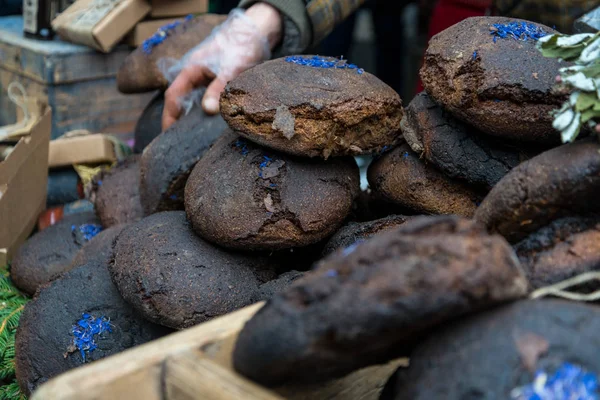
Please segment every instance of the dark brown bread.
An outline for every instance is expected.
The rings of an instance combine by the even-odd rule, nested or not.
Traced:
[[[523,141],[549,143],[559,143],[559,133],[552,128],[552,117],[549,112],[563,104],[564,96],[553,91],[558,70],[565,65],[560,63],[558,59],[544,57],[537,48],[534,40],[515,40],[511,37],[494,40],[490,30],[494,24],[503,24],[526,21],[501,17],[474,17],[463,20],[433,37],[426,52],[423,66],[420,73],[425,90],[438,102],[456,116],[488,134]],[[548,33],[556,33],[551,28],[538,24],[533,24]]]
[[[141,176],[140,181],[140,191],[142,207],[146,215],[161,211],[184,210],[184,190],[188,177],[196,163],[210,147],[217,138],[226,127],[224,120],[219,116],[210,116],[206,114],[198,107],[193,109],[168,129],[157,137],[144,151],[140,163]]]
[[[162,116],[164,108],[164,93],[159,91],[151,100],[143,111],[136,124],[134,132],[134,153],[142,153],[145,148],[162,132]]]
[[[117,353],[168,334],[171,330],[148,322],[135,312],[121,297],[111,280],[107,266],[112,254],[112,242],[124,226],[118,226],[103,231],[94,240],[83,246],[79,262],[74,264],[74,268],[57,279],[43,286],[32,301],[27,304],[19,322],[15,342],[16,353],[15,362],[17,379],[22,390],[29,395],[40,385],[51,378],[69,370]],[[80,352],[73,344],[72,328],[85,312],[96,318],[104,317],[110,320],[111,332],[92,337],[98,346],[94,351],[85,351],[85,362],[82,358]]]
[[[92,182],[93,200],[95,207],[96,213],[102,224],[106,228],[117,225],[135,222],[143,217],[143,212],[140,200],[140,156],[134,154],[107,171],[103,171],[95,177]]]
[[[231,128],[247,138],[264,146],[295,155],[313,157],[322,157],[376,153],[386,146],[392,146],[401,141],[400,123],[403,113],[401,100],[396,92],[376,77],[366,72],[359,74],[356,69],[320,68],[298,65],[281,58],[266,62],[242,73],[228,84],[221,97],[221,113]]]
[[[454,318],[524,296],[527,289],[527,282],[514,252],[501,236],[487,234],[484,229],[472,221],[453,216],[417,217],[393,230],[380,234],[344,252],[335,253],[318,264],[315,269],[294,282],[290,288],[274,296],[243,328],[238,338],[233,356],[234,367],[240,373],[262,384],[274,386],[290,382],[314,382],[340,377],[356,369],[407,355],[414,342],[420,339],[424,333]]]
[[[511,390],[534,383],[536,371],[545,372],[549,379],[563,363],[571,363],[596,375],[600,368],[600,359],[595,351],[590,350],[598,347],[598,331],[600,327],[600,308],[594,305],[556,300],[539,300],[535,301],[521,301],[458,321],[436,332],[417,348],[411,356],[410,367],[400,369],[392,378],[380,400],[431,400],[512,399]],[[575,384],[564,380],[568,388],[575,388]]]
[[[228,130],[223,135],[196,165],[185,188],[185,208],[189,219],[196,233],[207,240],[225,247],[243,250],[278,250],[310,245],[330,236],[341,226],[351,210],[353,202],[359,190],[359,176],[356,162],[351,158],[338,158],[327,161],[294,157],[271,151],[240,138]]]
[[[367,178],[374,195],[378,196],[419,213],[432,214],[454,214],[467,217],[471,217],[474,213],[478,202],[482,197],[477,191],[467,186],[463,183],[449,178],[430,165],[425,164],[410,148],[406,143],[383,155],[369,166]]]
[[[276,266],[264,257],[256,257],[226,252],[204,241],[195,235],[186,220],[184,212],[173,211],[154,214],[125,229],[118,238],[114,247],[114,258],[109,267],[114,282],[124,299],[149,321],[177,329],[186,328],[251,304],[257,301],[259,285],[277,277]]]
[[[157,62],[162,59],[170,59],[179,60],[190,50],[202,42],[212,32],[213,28],[225,21],[227,16],[208,14],[195,17],[189,21],[182,21],[174,30],[170,32],[166,39],[156,47],[152,48],[149,54],[145,52],[143,46],[140,46],[130,54],[121,66],[117,74],[117,86],[119,91],[126,94],[133,93],[149,92],[158,89],[165,90],[169,83],[157,66]]]
[[[475,219],[486,225],[490,231],[501,234],[512,243],[522,239],[530,233],[562,217],[600,212],[600,202],[594,201],[600,194],[600,146],[596,140],[586,139],[549,150],[521,164],[504,177],[490,192],[475,213]]]
[[[515,246],[515,250],[520,259],[532,289],[535,289],[557,283],[582,273],[600,269],[600,217],[569,217],[554,221],[549,225],[531,234]]]
[[[325,246],[322,256],[326,256],[340,249],[343,249],[369,239],[375,235],[394,229],[414,217],[398,215],[391,215],[380,219],[364,222],[349,222],[337,231],[331,238]]]
[[[489,190],[505,175],[513,168],[537,153],[522,146],[506,144],[507,141],[484,135],[467,125],[457,120],[432,100],[428,94],[422,92],[416,96],[405,110],[405,115],[401,124],[404,138],[415,153],[431,163],[438,169],[450,178],[457,179]]]
[[[77,228],[84,224],[101,224],[92,211],[68,216],[56,224],[47,228],[31,237],[19,248],[12,261],[11,268],[11,277],[17,287],[24,292],[32,296],[41,285],[48,282],[53,278],[70,269],[74,257],[86,241],[77,231],[73,232],[73,225]]]

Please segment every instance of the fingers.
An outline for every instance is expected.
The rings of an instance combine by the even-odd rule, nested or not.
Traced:
[[[221,93],[224,91],[227,82],[220,77],[216,77],[207,88],[204,96],[202,102],[202,106],[205,112],[210,115],[216,115],[219,111],[219,101]]]
[[[183,69],[165,93],[165,102],[162,119],[162,127],[163,131],[169,128],[180,116],[182,111],[179,99],[189,93],[197,87],[206,84],[210,73],[205,66],[192,64]]]

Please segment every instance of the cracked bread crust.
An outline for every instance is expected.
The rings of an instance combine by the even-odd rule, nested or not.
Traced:
[[[600,196],[600,146],[595,138],[591,138],[560,146],[545,152],[517,166],[496,185],[485,198],[476,212],[474,218],[487,226],[490,231],[504,236],[509,242],[514,243],[556,219],[564,217],[600,212],[600,203],[594,200]]]
[[[404,144],[385,154],[369,166],[367,176],[370,187],[375,195],[419,213],[432,214],[453,214],[467,217],[471,217],[474,213],[478,203],[483,196],[463,183],[449,178],[423,161],[412,151],[408,145]]]
[[[170,59],[179,60],[190,50],[196,46],[209,36],[214,28],[226,20],[226,15],[205,14],[188,21],[183,20],[178,26],[174,28],[163,42],[151,50],[150,54],[146,54],[141,45],[127,57],[121,66],[117,74],[117,86],[119,91],[126,94],[148,92],[155,90],[166,90],[169,83],[158,67],[157,62],[162,59]]]
[[[462,180],[485,189],[489,190],[507,173],[522,162],[532,157],[536,152],[523,146],[511,145],[489,136],[483,135],[471,127],[457,120],[441,107],[426,93],[422,92],[415,97],[405,110],[405,115],[402,121],[402,130],[405,139],[412,149],[423,158],[433,164],[442,172],[451,178]]]
[[[114,283],[125,300],[147,319],[158,324],[178,329],[183,329],[233,311],[256,302],[259,296],[259,285],[277,277],[276,264],[263,257],[251,256],[227,252],[206,242],[195,235],[181,210],[154,214],[127,228],[120,234],[114,245],[114,257],[108,266]]]
[[[570,217],[556,220],[532,234],[514,246],[516,252],[522,264],[531,286],[532,290],[557,283],[582,273],[600,269],[600,217]]]
[[[246,323],[238,338],[233,354],[233,364],[237,371],[261,384],[276,386],[290,382],[318,382],[342,376],[354,370],[407,355],[414,344],[428,332],[449,320],[524,296],[527,288],[527,282],[514,252],[501,236],[487,234],[484,228],[473,221],[453,216],[416,217],[391,231],[380,234],[346,252],[336,252],[319,263],[315,268],[293,283],[290,288],[276,295]]]
[[[282,58],[266,62],[242,73],[228,84],[221,96],[221,113],[231,128],[247,138],[264,146],[290,154],[311,157],[322,157],[379,153],[385,146],[392,146],[402,141],[400,123],[403,113],[401,99],[395,91],[376,77],[366,72],[358,74],[356,69],[319,68],[297,65]]]
[[[558,70],[565,65],[556,59],[544,57],[537,48],[534,40],[523,41],[510,38],[494,41],[489,28],[496,23],[504,24],[522,20],[500,17],[473,17],[464,20],[433,37],[429,44],[420,74],[425,90],[438,102],[460,119],[491,135],[523,141],[549,143],[560,143],[559,132],[553,129],[550,112],[559,107],[565,99],[565,95],[556,93],[553,89]],[[551,28],[535,23],[549,33],[556,33]]]
[[[247,250],[278,250],[310,245],[333,234],[342,224],[351,211],[353,203],[359,191],[359,174],[355,161],[351,158],[337,158],[327,161],[292,157],[257,146],[227,130],[197,164],[189,178],[185,191],[185,208],[189,219],[196,233],[207,240],[227,248]]]

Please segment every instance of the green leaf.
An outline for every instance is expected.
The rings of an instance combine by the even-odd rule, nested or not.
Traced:
[[[581,116],[581,120],[583,124],[591,120],[599,120],[600,123],[600,110],[589,109],[589,110],[584,111]]]
[[[577,111],[582,112],[590,108],[593,108],[596,103],[600,104],[600,103],[595,93],[582,92],[578,97],[576,102],[575,109]]]

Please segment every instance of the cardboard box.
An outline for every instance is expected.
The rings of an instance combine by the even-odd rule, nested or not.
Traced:
[[[151,8],[146,0],[78,0],[52,21],[52,26],[62,39],[91,47],[106,53],[110,52],[134,27],[141,20],[150,12]]]
[[[151,8],[150,17],[154,18],[177,17],[185,16],[191,14],[208,13],[208,0],[150,0]]]
[[[50,142],[48,160],[48,164],[50,168],[70,166],[76,164],[90,164],[111,163],[117,161],[116,155],[113,142],[105,136],[100,134],[89,135],[57,139]]]
[[[48,171],[48,155],[51,127],[51,108],[40,104],[37,122],[32,127],[29,135],[21,137],[12,151],[4,161],[0,162],[0,266],[5,265],[10,259],[21,244],[28,238],[35,226],[39,215],[45,208]]]
[[[176,21],[181,18],[166,18],[168,19],[149,20],[138,23],[132,31],[128,35],[126,41],[130,46],[137,47],[141,45],[144,41],[153,35],[162,27],[168,24]]]

